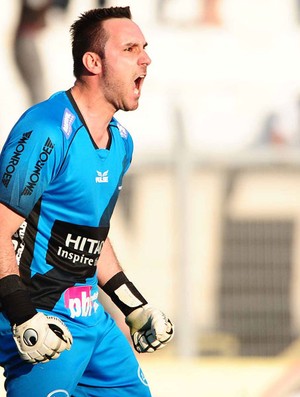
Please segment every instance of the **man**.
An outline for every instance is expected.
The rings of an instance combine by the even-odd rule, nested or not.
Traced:
[[[56,93],[46,101],[31,108],[20,118],[10,134],[1,154],[0,165],[1,184],[0,191],[0,296],[2,307],[0,318],[0,362],[5,369],[7,396],[12,397],[30,396],[37,397],[95,396],[104,397],[150,397],[149,388],[128,341],[97,299],[99,285],[123,312],[130,330],[134,346],[138,352],[153,351],[164,346],[173,336],[173,326],[163,313],[151,307],[122,271],[108,237],[110,219],[122,184],[122,178],[130,165],[133,145],[130,134],[112,117],[117,110],[129,111],[137,108],[144,79],[151,61],[145,50],[147,43],[138,26],[132,21],[129,6],[87,11],[71,27],[75,83],[69,91]]]

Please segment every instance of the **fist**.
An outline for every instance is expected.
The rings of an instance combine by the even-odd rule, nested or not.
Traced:
[[[126,322],[129,327],[134,347],[139,353],[149,352],[153,352],[164,347],[174,336],[174,327],[170,320],[160,310],[153,308],[148,304],[136,309],[126,317]]]
[[[70,350],[73,341],[71,333],[63,322],[58,317],[47,316],[40,312],[24,323],[13,326],[13,336],[20,355],[22,359],[33,364],[50,361],[49,360],[58,358],[63,350]]]

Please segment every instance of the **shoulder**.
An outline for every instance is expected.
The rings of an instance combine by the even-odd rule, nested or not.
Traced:
[[[114,117],[111,121],[110,125],[112,128],[112,130],[119,139],[122,139],[125,145],[133,146],[133,143],[131,135],[127,129],[117,120]]]
[[[74,130],[73,125],[76,119],[76,115],[68,100],[66,93],[62,91],[54,94],[48,99],[29,108],[20,118],[12,129],[12,135],[16,137],[25,133],[23,132],[28,132],[35,137],[35,142],[43,141],[45,137],[49,138],[57,143],[61,142],[65,139],[69,139]]]
[[[110,124],[113,133],[116,141],[122,142],[117,146],[122,147],[122,149],[125,161],[123,164],[124,166],[124,173],[126,173],[129,167],[132,160],[133,150],[133,142],[132,138],[130,134],[125,127],[124,127],[114,118],[113,118]]]

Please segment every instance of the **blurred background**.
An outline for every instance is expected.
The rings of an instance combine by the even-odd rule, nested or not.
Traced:
[[[149,44],[148,52],[152,59],[138,111],[128,113],[118,112],[117,117],[131,133],[135,142],[135,157],[131,168],[125,179],[124,186],[112,223],[111,238],[121,262],[129,276],[152,304],[166,312],[176,325],[176,336],[173,343],[164,350],[151,355],[139,357],[155,397],[187,396],[220,397],[300,397],[300,0],[144,0],[126,1],[68,0],[30,0],[22,12],[22,1],[2,0],[2,12],[0,16],[0,85],[0,148],[19,116],[30,105],[44,99],[56,91],[71,88],[73,82],[69,27],[82,11],[99,6],[131,6],[133,18],[141,27]],[[105,304],[126,333],[120,313],[103,297]]]

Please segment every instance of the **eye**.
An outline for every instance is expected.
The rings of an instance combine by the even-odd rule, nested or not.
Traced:
[[[124,48],[125,51],[127,52],[134,53],[138,53],[140,52],[140,48],[138,44],[134,43],[127,43],[127,44]]]

